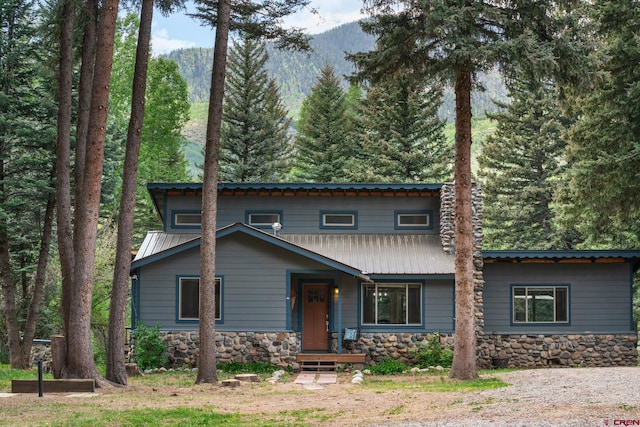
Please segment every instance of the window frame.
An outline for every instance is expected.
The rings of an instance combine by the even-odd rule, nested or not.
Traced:
[[[358,320],[360,327],[365,328],[423,328],[425,323],[425,312],[424,314],[425,304],[424,300],[425,292],[425,285],[423,281],[392,281],[390,282],[376,282],[372,283],[366,282],[361,282],[359,290],[359,307]],[[408,303],[406,307],[405,317],[406,323],[384,323],[380,322],[378,301],[374,300],[375,304],[374,309],[374,317],[375,323],[365,323],[364,319],[365,313],[365,288],[373,285],[375,288],[374,292],[378,293],[378,288],[383,288],[387,287],[399,288],[404,287],[406,297],[409,293],[409,286],[417,286],[419,290],[419,297],[418,295],[419,305],[417,308],[417,312],[420,318],[418,323],[409,323],[410,316]]]
[[[200,210],[171,210],[171,225],[173,229],[200,229],[202,222],[202,214]],[[194,215],[200,216],[200,223],[181,223],[177,220],[179,215],[191,215],[196,216]]]
[[[394,230],[433,230],[433,210],[395,210],[394,213]],[[401,224],[400,217],[403,216],[416,216],[418,215],[423,215],[426,217],[427,221],[426,225],[419,225],[413,224],[405,225]]]
[[[319,225],[320,229],[349,230],[354,230],[358,228],[358,218],[357,211],[353,210],[341,210],[337,211],[331,210],[321,210],[319,214]],[[352,221],[348,224],[336,224],[326,223],[327,216],[352,216]]]
[[[274,222],[283,223],[283,210],[246,210],[245,213],[245,224],[255,228],[262,229],[271,229]],[[278,219],[275,221],[267,223],[252,223],[250,218],[254,215],[276,215]]]
[[[199,287],[200,276],[196,275],[181,275],[176,277],[176,310],[175,314],[176,318],[176,323],[199,323],[199,312],[197,317],[182,317],[182,290],[183,280],[197,280]],[[223,323],[223,282],[223,276],[215,275],[216,286],[216,311],[219,311],[215,317],[216,323]],[[198,292],[198,299],[199,297],[199,290]],[[198,301],[198,308],[199,306],[199,299]]]
[[[510,289],[510,304],[511,308],[510,319],[511,326],[531,326],[529,325],[545,326],[570,325],[571,314],[570,311],[570,305],[571,293],[569,284],[511,284]],[[554,303],[553,310],[554,320],[550,321],[541,321],[529,320],[528,298],[530,290],[541,290],[544,289],[553,289],[553,299]],[[524,289],[525,305],[525,320],[516,320],[516,297],[515,293],[517,289]],[[566,314],[566,320],[557,320],[558,308],[558,299],[556,296],[558,289],[565,289],[565,305],[564,310]]]

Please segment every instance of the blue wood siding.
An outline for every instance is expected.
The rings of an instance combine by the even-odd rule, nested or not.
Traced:
[[[291,268],[299,270],[319,270],[325,267],[314,261],[311,261],[301,256],[273,246],[247,235],[238,234],[220,238],[217,245],[216,275],[224,277],[223,289],[224,293],[223,303],[224,323],[218,323],[216,329],[222,331],[286,331],[288,303],[287,298],[287,270]],[[191,330],[199,328],[197,324],[176,323],[176,277],[183,275],[188,276],[199,275],[200,256],[198,247],[175,255],[141,268],[140,302],[139,314],[141,322],[149,326],[159,323],[163,330]]]
[[[484,265],[484,283],[483,297],[484,303],[485,333],[590,333],[627,333],[632,331],[631,308],[631,276],[629,263],[563,264],[509,264],[497,263]],[[569,323],[554,325],[511,325],[511,285],[541,285],[569,285]]]
[[[218,209],[217,226],[221,227],[238,222],[245,222],[247,211],[273,211],[282,212],[283,232],[294,233],[320,232],[320,211],[349,211],[357,212],[357,229],[347,231],[351,233],[416,233],[416,230],[395,230],[395,212],[399,210],[408,211],[432,211],[433,229],[418,231],[422,233],[435,234],[439,232],[439,198],[435,197],[296,197],[224,196],[219,196],[218,201]],[[165,231],[178,232],[193,232],[193,229],[171,229],[172,213],[176,211],[199,211],[201,206],[200,197],[169,197],[166,203]],[[322,229],[323,233],[345,233],[344,229]]]
[[[425,329],[430,332],[438,331],[441,332],[452,332],[454,329],[455,296],[453,280],[428,280],[425,287],[426,291],[425,304]]]

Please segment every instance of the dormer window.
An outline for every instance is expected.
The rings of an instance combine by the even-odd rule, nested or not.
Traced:
[[[266,228],[270,229],[274,223],[282,223],[282,216],[283,216],[281,211],[246,211],[245,214],[246,224],[258,228]]]
[[[425,230],[433,228],[432,219],[432,211],[426,210],[421,211],[395,211],[395,230]]]
[[[354,211],[320,211],[320,228],[327,229],[357,229],[357,213]]]
[[[201,223],[202,217],[200,211],[173,211],[173,226],[176,228],[201,228]]]

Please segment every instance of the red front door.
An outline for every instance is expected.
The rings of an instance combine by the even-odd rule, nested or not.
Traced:
[[[328,332],[329,316],[329,287],[327,283],[307,283],[302,286],[303,315],[302,348],[305,351],[328,351],[328,340],[329,336]]]

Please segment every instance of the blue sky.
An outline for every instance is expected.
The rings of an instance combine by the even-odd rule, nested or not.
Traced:
[[[154,14],[152,32],[152,45],[154,54],[162,54],[176,49],[192,47],[213,47],[214,39],[214,31],[209,27],[202,27],[200,23],[187,16],[184,12],[173,14],[165,18],[155,9]],[[311,0],[310,5],[303,10],[287,18],[285,23],[292,26],[305,28],[309,34],[317,34],[342,24],[352,22],[361,18],[360,10],[362,6],[362,0]],[[195,10],[193,3],[189,2],[187,7],[189,11]],[[312,9],[316,9],[318,13],[312,13]]]

